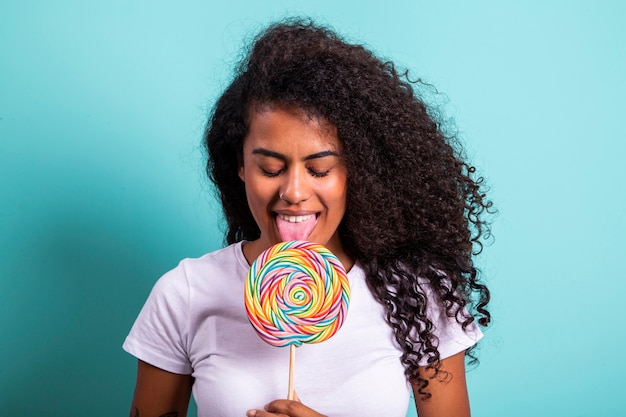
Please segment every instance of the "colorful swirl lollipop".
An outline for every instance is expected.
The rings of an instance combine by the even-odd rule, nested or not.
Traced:
[[[319,343],[333,336],[343,324],[347,314],[350,293],[349,284],[345,270],[337,257],[323,246],[303,241],[291,241],[277,244],[263,252],[253,263],[248,273],[245,288],[245,307],[250,321],[261,338],[268,343],[275,346],[299,346],[303,343]]]

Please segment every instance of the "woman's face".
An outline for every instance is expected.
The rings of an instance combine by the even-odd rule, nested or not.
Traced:
[[[243,160],[239,170],[239,177],[244,181],[248,204],[261,233],[259,240],[244,245],[244,252],[249,261],[253,260],[264,250],[281,241],[305,240],[324,245],[344,262],[349,264],[338,235],[337,229],[345,213],[347,186],[347,170],[342,157],[342,147],[337,135],[336,128],[324,119],[306,116],[303,112],[274,108],[263,108],[251,112],[248,133],[243,144]]]

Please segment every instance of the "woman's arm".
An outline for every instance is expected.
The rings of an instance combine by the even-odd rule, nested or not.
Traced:
[[[132,404],[130,414],[131,417],[185,417],[187,413],[193,382],[193,377],[190,375],[183,375],[171,373],[158,368],[140,360],[138,363],[137,380]]]
[[[441,361],[441,370],[447,372],[440,377],[430,379],[426,390],[432,394],[430,398],[426,400],[422,399],[415,386],[413,387],[415,399],[416,407],[419,417],[470,417],[470,409],[465,374],[465,352],[461,352]],[[424,368],[420,368],[421,375],[428,375],[429,371]]]

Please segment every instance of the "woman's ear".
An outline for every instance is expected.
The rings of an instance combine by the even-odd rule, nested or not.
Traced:
[[[238,173],[239,177],[244,183],[245,181],[245,175],[243,162],[239,164]]]

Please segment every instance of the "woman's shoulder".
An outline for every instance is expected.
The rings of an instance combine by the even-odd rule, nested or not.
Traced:
[[[227,246],[223,248],[212,251],[198,257],[191,257],[181,260],[178,267],[197,268],[207,268],[226,265],[224,264],[243,266],[248,268],[247,262],[243,254],[242,248],[244,242],[240,241]]]
[[[181,260],[175,269],[183,268],[188,270],[195,269],[218,268],[227,265],[232,265],[248,267],[247,263],[243,254],[242,248],[243,242],[240,241],[219,249],[209,252],[197,257],[188,257]]]
[[[214,285],[218,282],[223,282],[225,277],[230,278],[225,281],[234,281],[236,277],[244,278],[249,268],[242,251],[242,242],[237,242],[226,247],[210,252],[198,257],[191,257],[182,259],[178,265],[163,275],[159,280],[157,285],[163,287],[178,287],[182,286],[187,287],[195,287],[209,284]]]

